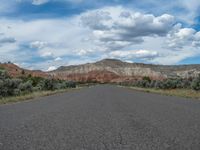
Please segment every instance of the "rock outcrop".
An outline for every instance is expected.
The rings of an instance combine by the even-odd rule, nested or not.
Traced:
[[[15,77],[28,76],[30,75],[34,77],[38,77],[47,78],[51,76],[49,74],[39,70],[29,70],[21,68],[18,66],[12,63],[3,63],[1,64],[0,65],[0,69],[6,70],[11,77]]]
[[[93,63],[89,63],[80,65],[66,66],[61,66],[56,70],[49,72],[45,72],[34,70],[29,70],[23,69],[12,63],[0,64],[0,68],[3,68],[8,71],[9,75],[16,77],[20,76],[24,76],[31,75],[35,77],[53,78],[56,79],[71,80],[79,82],[99,82],[103,83],[122,82],[127,82],[137,80],[142,78],[146,76],[150,77],[151,79],[162,80],[166,78],[178,78],[176,77],[184,78],[197,77],[200,73],[200,65],[157,65],[137,63],[129,63],[114,59],[106,59]]]
[[[130,81],[134,80],[147,76],[153,79],[161,80],[167,78],[175,78],[179,77],[184,78],[195,77],[199,75],[200,73],[200,65],[180,65],[174,66],[156,65],[137,63],[129,63],[114,59],[104,59],[104,60],[96,62],[97,63],[90,63],[81,65],[71,66],[64,66],[60,67],[56,70],[48,73],[52,76],[61,79],[69,80],[73,80],[83,82],[93,81],[102,82],[117,82]]]

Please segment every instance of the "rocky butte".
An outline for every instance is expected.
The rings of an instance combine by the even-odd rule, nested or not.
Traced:
[[[97,82],[106,83],[121,82],[132,81],[140,79],[146,76],[150,77],[151,79],[162,80],[166,78],[178,78],[176,77],[184,78],[197,77],[200,73],[200,65],[158,65],[138,63],[130,63],[115,59],[104,59],[94,63],[90,63],[79,65],[66,66],[62,66],[55,70],[50,72],[45,72],[38,70],[29,70],[21,68],[14,64],[10,63],[0,63],[0,69],[4,68],[3,69],[7,70],[8,74],[14,77],[25,76],[30,75],[35,77],[54,78],[56,79],[71,80],[79,82]]]
[[[146,76],[150,77],[152,79],[161,80],[167,78],[178,78],[176,77],[184,78],[197,77],[200,72],[200,65],[155,65],[151,64],[133,63],[124,62],[120,60],[114,59],[106,59],[93,63],[89,63],[81,65],[67,66],[62,66],[55,70],[47,73],[50,75],[56,78],[67,80],[72,80],[82,82],[119,82],[136,80]]]

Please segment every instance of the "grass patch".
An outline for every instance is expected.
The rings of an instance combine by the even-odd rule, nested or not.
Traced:
[[[10,97],[0,98],[0,104],[3,104],[12,103],[24,101],[36,98],[41,97],[53,95],[58,93],[62,93],[78,89],[80,89],[80,87],[72,89],[66,89],[51,91],[40,91],[34,92],[27,94],[18,96],[14,96]]]
[[[167,90],[161,89],[145,88],[132,87],[128,87],[128,88],[140,91],[152,93],[154,93],[170,96],[175,96],[189,98],[200,99],[200,92],[189,89],[165,89]]]

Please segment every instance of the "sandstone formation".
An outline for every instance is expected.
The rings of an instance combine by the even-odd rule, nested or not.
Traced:
[[[90,63],[81,65],[71,66],[64,66],[60,67],[56,70],[48,73],[50,74],[50,75],[57,78],[68,80],[73,80],[83,82],[93,81],[102,82],[119,82],[136,80],[146,76],[151,77],[149,78],[154,79],[161,80],[167,78],[175,78],[177,77],[186,78],[199,76],[197,75],[200,74],[200,65],[180,65],[174,66],[156,65],[137,63],[129,63],[114,59],[105,59],[94,63]]]
[[[197,77],[200,73],[200,65],[157,65],[137,63],[129,63],[114,59],[106,59],[93,63],[89,63],[80,65],[66,66],[61,66],[56,70],[49,72],[44,72],[35,70],[31,70],[23,69],[12,63],[8,63],[0,64],[0,69],[3,68],[8,71],[9,75],[16,77],[30,75],[36,77],[52,78],[56,79],[71,80],[79,82],[98,82],[102,83],[123,82],[127,82],[137,80],[142,78],[146,76],[150,77],[151,79],[162,80],[166,78],[178,78],[176,77],[184,78]]]
[[[12,63],[3,63],[1,64],[0,62],[0,69],[6,70],[11,77],[15,77],[28,76],[30,75],[34,77],[40,77],[47,78],[51,76],[49,74],[39,70],[29,70],[21,68],[18,66]]]

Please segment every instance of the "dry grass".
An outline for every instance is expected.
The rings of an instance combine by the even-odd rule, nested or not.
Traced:
[[[175,96],[189,98],[200,99],[200,92],[195,91],[190,89],[169,89],[165,90],[161,89],[145,88],[131,87],[129,87],[129,88],[140,91],[154,93],[165,95],[171,96]]]
[[[14,103],[17,102],[24,101],[40,97],[52,95],[59,93],[62,93],[70,91],[77,89],[80,89],[80,86],[79,88],[71,89],[65,89],[53,91],[40,91],[27,94],[18,96],[15,96],[3,98],[0,99],[0,104]]]

